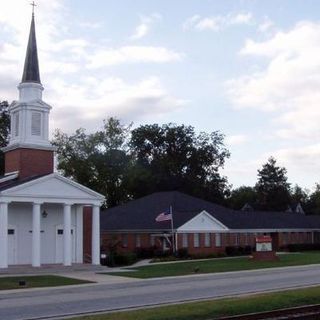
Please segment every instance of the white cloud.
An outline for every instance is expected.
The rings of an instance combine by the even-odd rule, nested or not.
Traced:
[[[193,29],[201,31],[208,30],[214,31],[218,31],[234,25],[247,25],[253,23],[253,18],[250,12],[245,13],[229,14],[224,16],[218,15],[220,16],[202,17],[199,15],[195,15],[189,18],[184,22],[183,27],[184,30]]]
[[[53,106],[51,117],[51,129],[59,127],[64,131],[71,131],[81,126],[93,130],[102,123],[102,119],[112,115],[120,117],[129,121],[151,115],[156,117],[184,107],[187,101],[176,97],[164,86],[160,78],[142,74],[141,79],[130,83],[124,78],[104,74],[101,67],[126,63],[163,63],[182,60],[183,54],[158,46],[124,46],[117,48],[105,48],[103,39],[95,39],[94,43],[80,34],[74,35],[81,27],[97,28],[101,25],[76,21],[69,14],[67,8],[63,7],[63,0],[55,0],[49,1],[39,0],[39,15],[36,11],[36,28],[41,78],[45,88],[44,100]],[[19,82],[23,67],[24,57],[26,49],[32,8],[28,5],[20,11],[21,0],[11,0],[0,10],[0,25],[5,34],[0,46],[0,100],[5,99],[11,100],[16,99],[18,94],[16,86]],[[155,15],[145,18],[145,23],[153,23],[162,17]],[[84,71],[90,67],[90,77],[84,77]]]
[[[174,110],[182,108],[186,105],[187,101],[173,97],[162,84],[159,78],[155,77],[148,77],[136,83],[128,83],[121,78],[109,78],[102,80],[92,77],[80,79],[80,82],[70,86],[61,79],[54,80],[51,84],[47,100],[52,102],[55,107],[53,111],[54,119],[54,127],[65,128],[69,133],[82,126],[90,131],[96,129],[97,124],[101,123],[102,119],[112,116],[116,116],[122,119],[130,121],[143,118],[151,115],[156,118],[161,115]],[[56,95],[56,92],[64,92],[64,95]]]
[[[155,13],[148,16],[141,16],[140,19],[140,23],[136,28],[133,34],[130,38],[132,40],[137,40],[142,38],[146,36],[149,32],[152,25],[162,19],[162,17],[160,14],[156,13]]]
[[[247,135],[241,134],[237,134],[239,135],[232,135],[226,136],[225,140],[226,144],[231,146],[236,145],[241,145],[247,142],[248,142],[249,139]]]
[[[115,49],[103,49],[99,50],[89,57],[89,62],[87,66],[89,68],[99,68],[105,66],[117,65],[124,63],[162,63],[181,60],[183,56],[182,54],[168,49],[164,47],[146,46],[125,46]]]
[[[258,31],[263,33],[267,32],[274,27],[274,23],[269,17],[265,16],[262,22],[258,27]]]
[[[305,22],[298,23],[294,28],[286,32],[278,32],[268,40],[263,42],[256,42],[252,40],[247,40],[245,46],[240,52],[244,56],[248,56],[263,59],[263,67],[258,71],[231,80],[227,82],[228,93],[234,105],[239,108],[249,108],[272,112],[274,119],[273,123],[275,127],[274,132],[278,137],[293,139],[297,138],[320,139],[320,107],[320,95],[319,91],[320,83],[320,23]]]

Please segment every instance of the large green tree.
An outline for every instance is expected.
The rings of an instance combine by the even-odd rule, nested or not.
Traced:
[[[10,122],[9,110],[9,106],[7,101],[0,101],[0,148],[7,146],[8,142],[9,142]],[[0,149],[0,175],[4,175],[4,165],[5,167],[4,160],[4,154]]]
[[[276,160],[271,156],[266,163],[262,167],[258,172],[258,180],[255,187],[257,191],[257,195],[258,199],[259,209],[271,211],[274,210],[281,211],[285,211],[288,207],[291,201],[290,192],[290,185],[287,181],[287,170],[283,167],[277,166]]]
[[[239,210],[243,208],[246,204],[250,205],[253,208],[255,208],[257,204],[257,193],[255,188],[254,187],[246,186],[241,186],[237,188],[232,190],[230,196],[227,200],[226,202],[228,206],[234,209]]]
[[[54,133],[54,138],[52,142],[57,148],[58,162],[58,168],[65,176],[70,177],[82,184],[106,196],[106,206],[111,207],[122,203],[128,200],[129,195],[126,181],[127,173],[131,164],[131,159],[126,146],[128,135],[130,130],[130,126],[126,127],[120,124],[120,121],[114,118],[108,118],[104,123],[103,129],[91,134],[87,134],[84,129],[78,129],[73,135],[68,135],[58,130]]]
[[[305,209],[306,213],[309,214],[315,214],[320,215],[320,184],[318,183],[317,183],[314,190],[309,196],[306,202]]]
[[[169,123],[161,126],[157,124],[149,125],[143,125],[133,130],[131,134],[130,147],[132,153],[135,160],[135,164],[131,172],[129,183],[131,192],[135,198],[158,191],[178,190],[186,193],[213,201],[222,201],[229,190],[227,179],[218,172],[223,167],[225,160],[230,155],[223,142],[224,136],[217,131],[210,133],[206,133],[202,132],[197,134],[192,126],[180,125]]]

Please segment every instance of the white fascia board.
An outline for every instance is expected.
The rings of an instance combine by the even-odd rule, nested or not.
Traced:
[[[50,142],[46,143],[46,142],[42,140],[38,143],[40,144],[34,143],[27,143],[15,142],[5,147],[1,148],[2,151],[5,152],[19,148],[30,149],[45,150],[52,151],[56,151],[57,148],[56,147],[51,145]]]
[[[89,194],[98,198],[102,201],[106,200],[105,199],[105,196],[93,190],[78,183],[57,173],[53,173],[54,176],[59,179],[81,190],[82,191],[86,192]]]
[[[278,229],[237,229],[219,230],[215,230],[214,233],[268,233],[287,232],[305,232],[320,231],[320,228],[309,228],[301,229],[303,228],[297,229],[282,229],[276,228]],[[204,231],[199,230],[195,230],[193,231],[178,231],[178,233],[200,233]]]
[[[33,196],[35,197],[27,196],[29,197],[21,196],[1,196],[0,194],[0,203],[3,202],[7,203],[16,202],[27,203],[25,202],[46,203],[58,204],[56,203],[65,204],[69,204],[71,205],[76,204],[80,204],[86,206],[90,206],[95,205],[100,207],[103,203],[103,201],[99,200],[95,200],[88,198],[64,197],[57,198],[55,197],[49,198],[51,197],[41,197]]]
[[[266,233],[285,232],[304,232],[309,231],[307,232],[316,231],[320,231],[320,228],[280,228],[276,228],[274,229],[231,229],[227,232],[232,233]]]
[[[202,211],[177,229],[177,232],[180,233],[191,233],[195,232],[196,233],[200,232],[204,232],[204,230],[200,230],[196,228],[192,230],[185,228],[189,225],[192,225],[200,216],[204,216],[208,219],[214,224],[215,224],[220,228],[216,231],[224,232],[230,229],[206,211],[204,210]],[[206,231],[210,231],[209,229]],[[215,231],[217,230],[213,230],[211,231]]]
[[[12,180],[18,177],[18,173],[20,172],[17,171],[15,172],[14,172],[7,174],[2,178],[0,179],[0,183],[1,183]]]
[[[159,233],[163,234],[164,233],[171,234],[171,229],[148,229],[150,230],[142,229],[120,229],[114,230],[102,229],[102,226],[101,228],[101,233],[104,234],[112,234],[135,233],[154,234],[154,233],[161,234]],[[175,230],[174,231],[175,233]]]

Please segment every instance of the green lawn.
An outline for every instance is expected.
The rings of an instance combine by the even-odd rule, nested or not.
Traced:
[[[0,290],[16,289],[21,288],[49,287],[56,286],[74,285],[79,284],[90,283],[89,281],[85,281],[71,278],[64,277],[51,275],[43,275],[39,276],[30,276],[0,277]],[[19,281],[22,280],[26,281],[26,286],[23,287],[19,286]]]
[[[74,320],[159,320],[201,320],[216,319],[225,316],[238,315],[257,312],[269,311],[279,309],[320,303],[320,287],[301,289],[265,294],[242,297],[216,300],[168,306],[142,310],[121,312],[111,313],[103,315],[74,318]]]
[[[265,268],[279,267],[303,265],[320,263],[320,252],[308,252],[306,253],[296,253],[279,255],[279,261],[269,262],[263,262],[251,261],[246,257],[242,257],[230,259],[221,259],[217,258],[203,261],[191,261],[166,264],[167,263],[140,267],[130,269],[134,271],[111,273],[108,274],[130,277],[141,278],[148,278],[170,276],[188,275],[198,273],[211,273],[232,271],[249,270]]]

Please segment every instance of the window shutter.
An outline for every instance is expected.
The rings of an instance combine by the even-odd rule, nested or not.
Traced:
[[[14,133],[16,137],[19,136],[19,114],[17,111],[14,115],[14,122],[15,120],[14,127]]]
[[[33,112],[32,115],[32,119],[31,134],[33,135],[40,136],[41,134],[41,113],[37,112]]]

